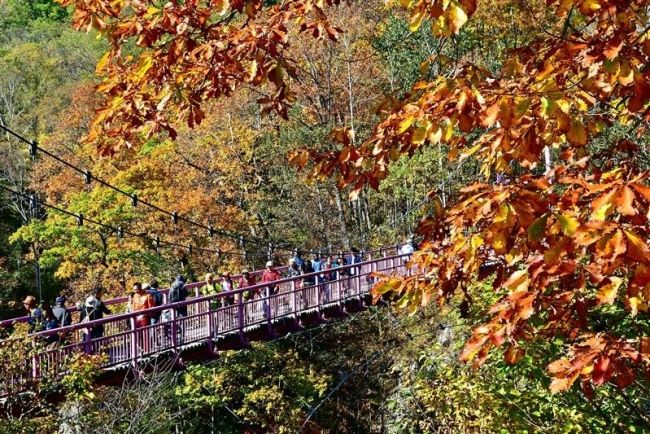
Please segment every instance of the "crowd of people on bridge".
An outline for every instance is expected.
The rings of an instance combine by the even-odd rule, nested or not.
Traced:
[[[243,270],[238,278],[234,279],[230,273],[225,271],[218,276],[212,273],[207,273],[199,289],[199,296],[212,296],[233,290],[251,287],[251,291],[236,291],[231,295],[212,299],[209,305],[213,309],[239,303],[242,296],[246,300],[262,300],[277,293],[278,289],[278,280],[306,275],[303,279],[295,280],[298,288],[321,285],[325,302],[330,298],[324,283],[335,280],[343,276],[350,277],[359,273],[359,267],[349,267],[340,273],[336,268],[357,264],[363,261],[363,254],[356,248],[347,254],[322,256],[315,254],[309,259],[303,257],[300,251],[296,251],[283,275],[276,267],[273,261],[268,261],[259,281],[247,270]],[[176,305],[169,309],[148,310],[155,307],[182,302],[188,298],[188,290],[185,278],[179,274],[171,284],[167,297],[161,292],[159,282],[154,279],[148,283],[134,282],[128,297],[127,312],[143,312],[134,317],[133,327],[138,328],[170,321],[173,315],[177,317],[187,316],[187,305]],[[55,329],[71,325],[73,321],[72,313],[75,309],[66,307],[67,299],[63,296],[57,296],[53,306],[45,304],[38,305],[35,297],[29,296],[24,299],[23,304],[28,314],[28,323],[31,332]],[[76,309],[79,313],[79,322],[83,323],[98,320],[113,313],[102,300],[103,288],[97,287],[92,290],[83,303],[78,303]],[[101,338],[104,334],[103,324],[95,324],[84,331],[84,335],[92,339]],[[49,343],[54,344],[66,341],[66,333],[51,333],[44,338]],[[402,254],[412,254],[414,249],[411,238],[398,251]]]

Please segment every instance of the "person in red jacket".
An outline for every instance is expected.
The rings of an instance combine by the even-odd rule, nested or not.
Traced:
[[[264,295],[263,308],[264,316],[265,318],[272,317],[273,315],[271,306],[275,303],[272,302],[269,303],[271,296],[275,295],[277,292],[278,285],[271,283],[283,278],[278,271],[273,267],[273,262],[269,260],[266,264],[266,268],[262,275],[260,283],[269,283],[266,287],[266,294]]]
[[[272,260],[266,263],[266,268],[262,275],[261,281],[262,283],[273,282],[282,279],[282,277],[278,271],[274,268]],[[277,289],[277,284],[275,285],[268,285],[267,287],[269,291],[269,295],[275,294]]]

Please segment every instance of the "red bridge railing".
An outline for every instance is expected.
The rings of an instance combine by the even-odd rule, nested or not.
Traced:
[[[101,319],[36,333],[31,336],[36,340],[57,336],[66,336],[59,343],[53,344],[26,362],[31,365],[26,378],[14,379],[21,382],[38,381],[41,377],[61,374],[67,358],[76,353],[103,354],[105,358],[104,369],[133,366],[154,355],[167,352],[178,353],[193,346],[205,344],[210,351],[214,351],[220,339],[230,336],[244,339],[247,332],[263,329],[272,335],[274,324],[288,319],[297,320],[305,313],[315,313],[321,315],[326,309],[336,306],[344,307],[346,302],[353,300],[362,301],[376,280],[372,273],[407,273],[406,260],[409,255],[392,255],[332,269],[279,280],[271,283],[263,283],[210,296],[198,297],[137,312],[114,315]],[[169,320],[136,328],[136,317],[144,314],[150,316],[164,311],[169,312]],[[93,339],[89,331],[101,325],[104,329],[103,336]],[[258,294],[251,299],[245,298],[245,293]],[[8,390],[14,388],[3,385],[0,390]],[[186,309],[187,315],[179,314]]]
[[[383,257],[389,255],[394,255],[398,253],[398,247],[383,247],[383,248],[361,252],[364,256],[369,258],[376,257]],[[117,297],[103,301],[106,306],[116,308],[119,310],[125,310],[128,302],[128,296]],[[205,282],[199,281],[186,284],[189,293],[188,298],[200,297],[199,288],[203,286]],[[15,323],[25,323],[29,321],[29,316],[25,315],[23,316],[7,319],[0,321],[0,327],[10,327]],[[68,307],[68,311],[72,313],[73,319],[76,322],[80,310],[77,306]],[[259,280],[264,270],[253,270],[249,273],[257,280]],[[164,301],[166,304],[169,288],[165,288],[160,290],[163,295]],[[275,269],[282,273],[288,269],[288,266],[280,266]],[[241,274],[232,275],[232,280],[236,282],[241,278]],[[343,252],[344,255],[348,255],[353,254],[350,252]]]

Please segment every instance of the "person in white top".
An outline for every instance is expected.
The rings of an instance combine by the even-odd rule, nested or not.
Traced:
[[[409,238],[404,245],[402,245],[399,251],[399,254],[402,255],[413,254],[414,252],[413,239]]]

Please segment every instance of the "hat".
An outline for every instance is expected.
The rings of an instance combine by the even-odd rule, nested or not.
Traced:
[[[267,261],[266,266],[267,267],[272,267],[273,265],[273,261]]]
[[[212,278],[213,277],[212,273],[206,273],[205,276],[205,280],[208,280]]]
[[[93,307],[93,309],[96,305],[96,303],[97,299],[93,296],[89,296],[86,298],[85,305],[87,307]]]
[[[149,289],[150,286],[149,283],[145,283],[142,285],[142,289],[146,290]]]
[[[58,296],[57,298],[56,296],[55,303],[57,305],[63,305],[65,303],[66,299],[64,296]]]
[[[243,269],[245,270],[242,270],[241,274],[248,274],[250,273],[247,269]]]
[[[23,301],[23,304],[29,305],[31,306],[36,304],[36,301],[35,297],[31,296],[27,296]]]
[[[295,264],[296,262],[297,261],[293,258],[292,257],[289,261],[290,266],[291,264]]]

